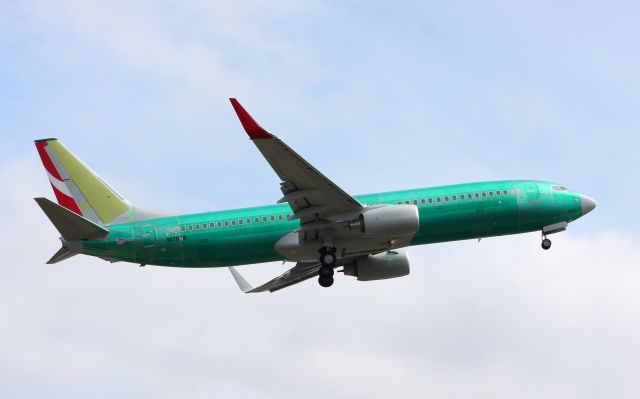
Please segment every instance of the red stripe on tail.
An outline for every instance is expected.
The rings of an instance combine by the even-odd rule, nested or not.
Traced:
[[[63,180],[49,156],[45,149],[48,143],[49,142],[43,141],[36,141],[36,147],[46,171],[54,177],[61,181]]]
[[[68,196],[60,191],[52,184],[51,185],[58,202],[58,204],[69,210],[70,210],[83,217],[83,215],[79,208],[74,199]]]

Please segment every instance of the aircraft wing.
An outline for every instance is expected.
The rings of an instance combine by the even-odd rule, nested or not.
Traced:
[[[284,195],[277,203],[288,202],[294,213],[293,218],[300,219],[302,229],[318,228],[323,225],[326,218],[334,214],[362,209],[363,205],[344,191],[279,139],[261,127],[249,114],[235,98],[231,98],[230,101],[236,112],[244,129],[250,138],[282,181],[281,190]]]
[[[295,266],[279,276],[258,287],[254,287],[233,267],[228,267],[237,284],[244,293],[254,293],[267,291],[272,292],[279,290],[306,280],[317,275],[320,268],[320,263],[302,263],[298,262]]]

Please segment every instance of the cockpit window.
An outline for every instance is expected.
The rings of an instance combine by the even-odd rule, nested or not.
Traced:
[[[569,191],[566,187],[562,186],[551,186],[552,190],[563,192],[565,192]]]

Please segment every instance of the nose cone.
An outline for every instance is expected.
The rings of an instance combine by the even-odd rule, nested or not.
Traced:
[[[583,217],[585,215],[591,211],[596,207],[596,203],[595,200],[587,196],[580,194],[581,201],[582,207],[582,213]]]

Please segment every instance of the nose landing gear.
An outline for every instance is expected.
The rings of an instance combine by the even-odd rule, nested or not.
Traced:
[[[547,239],[547,235],[561,232],[566,230],[568,223],[567,221],[560,222],[549,225],[543,227],[541,232],[542,236],[542,240],[541,247],[545,250],[551,249],[551,240]]]
[[[320,259],[321,267],[318,272],[319,276],[318,282],[321,286],[326,288],[331,286],[334,281],[333,274],[334,276],[334,267],[336,262],[335,247],[324,246],[319,250],[320,254]]]

